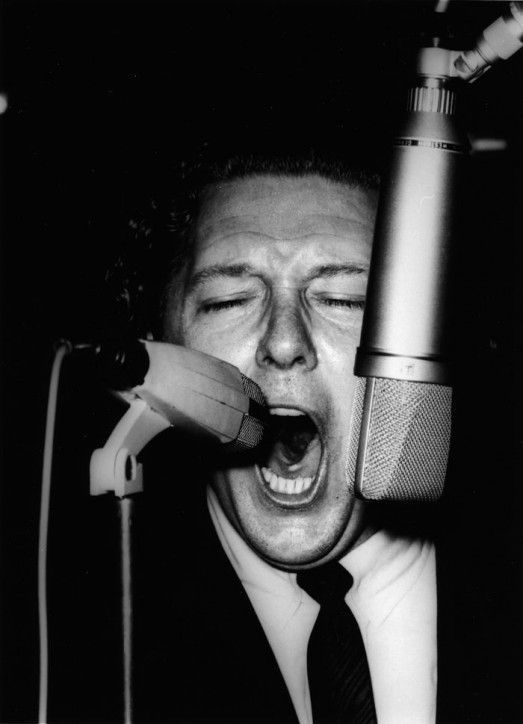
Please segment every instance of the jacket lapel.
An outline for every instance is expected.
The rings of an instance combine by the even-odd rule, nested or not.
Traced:
[[[252,721],[297,722],[288,692],[262,628],[243,588],[225,554],[209,517],[202,485],[200,500],[192,502],[189,509],[192,550],[187,555],[187,525],[177,527],[186,531],[181,541],[171,519],[172,544],[167,547],[158,540],[166,508],[148,503],[138,514],[135,524],[135,545],[144,545],[135,566],[135,663],[134,680],[136,721],[195,721],[202,718],[211,721]]]

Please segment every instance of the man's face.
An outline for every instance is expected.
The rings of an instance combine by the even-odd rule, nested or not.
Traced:
[[[344,473],[355,382],[353,364],[359,338],[375,214],[375,195],[312,175],[304,178],[261,176],[226,182],[208,191],[197,223],[195,248],[183,303],[169,312],[166,337],[179,342],[232,363],[262,388],[274,419],[275,438],[255,464],[217,471],[212,484],[226,515],[243,538],[265,559],[284,568],[296,569],[333,559],[353,544],[361,533],[363,507],[349,492]]]

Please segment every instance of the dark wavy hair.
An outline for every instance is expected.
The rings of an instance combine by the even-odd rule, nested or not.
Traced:
[[[177,163],[163,175],[161,189],[154,193],[141,210],[128,221],[128,233],[113,263],[106,273],[106,292],[110,297],[112,325],[117,327],[117,333],[137,337],[152,336],[157,339],[162,338],[166,303],[173,293],[181,293],[183,272],[190,260],[193,245],[195,224],[205,192],[214,184],[259,175],[268,175],[298,177],[315,175],[340,183],[369,190],[379,187],[379,167],[368,160],[363,164],[354,154],[349,160],[331,153],[309,149],[304,152],[279,154],[273,151],[217,157],[202,152],[194,159]]]

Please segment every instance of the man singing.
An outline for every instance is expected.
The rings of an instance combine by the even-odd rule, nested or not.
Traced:
[[[434,550],[431,542],[399,532],[349,492],[344,474],[355,384],[353,365],[361,327],[377,199],[377,177],[356,167],[306,154],[296,158],[244,157],[208,166],[185,178],[186,199],[171,199],[168,230],[163,235],[168,280],[161,298],[162,339],[198,350],[232,363],[261,387],[271,414],[273,435],[252,457],[228,457],[177,469],[175,486],[207,491],[207,510],[181,507],[169,524],[173,531],[183,530],[188,549],[171,554],[156,551],[165,561],[137,586],[138,645],[135,676],[137,719],[146,721],[339,722],[427,723],[435,720],[436,670],[436,607]],[[156,614],[140,624],[140,613],[147,600],[153,601]]]

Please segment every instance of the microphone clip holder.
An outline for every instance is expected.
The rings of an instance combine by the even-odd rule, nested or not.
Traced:
[[[90,494],[96,496],[111,491],[120,498],[143,491],[143,475],[142,464],[137,462],[137,456],[149,441],[172,424],[167,419],[150,408],[144,400],[136,397],[131,400],[129,408],[122,417],[109,437],[105,445],[92,453],[90,463]]]

